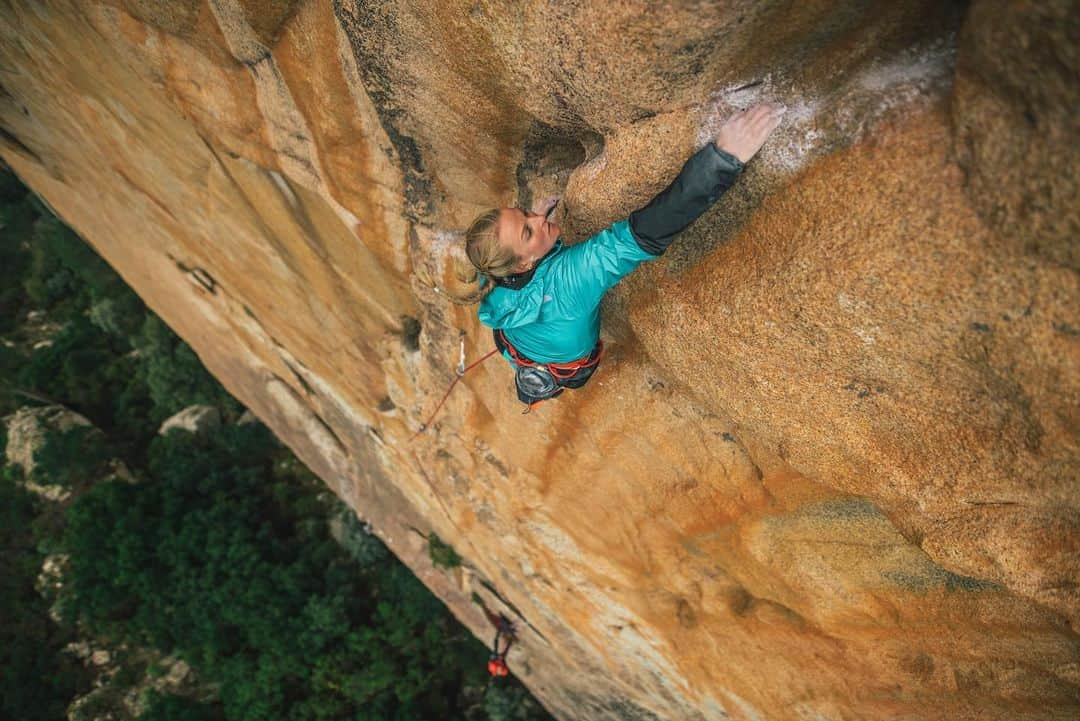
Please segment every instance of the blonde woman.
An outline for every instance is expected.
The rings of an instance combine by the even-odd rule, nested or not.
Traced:
[[[606,292],[642,262],[659,257],[681,231],[707,210],[737,179],[745,164],[753,157],[780,122],[784,108],[773,104],[760,104],[736,114],[724,123],[713,140],[689,159],[673,182],[646,206],[581,243],[565,248],[560,238],[561,228],[548,220],[554,202],[537,214],[517,208],[491,209],[476,218],[466,233],[466,253],[475,270],[479,289],[471,300],[480,302],[479,319],[493,331],[497,347],[516,368],[516,386],[519,399],[530,406],[561,394],[564,388],[581,388],[596,370],[603,347],[599,340],[601,300]]]

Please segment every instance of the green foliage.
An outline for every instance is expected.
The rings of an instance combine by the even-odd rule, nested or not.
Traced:
[[[26,284],[30,298],[49,308],[50,321],[58,317],[67,321],[49,345],[32,350],[27,358],[12,349],[0,350],[0,368],[11,368],[14,383],[7,383],[7,393],[0,397],[0,408],[13,407],[19,389],[56,400],[87,416],[108,434],[122,438],[121,454],[130,459],[135,449],[146,445],[164,419],[190,405],[198,403],[214,404],[235,416],[241,411],[239,405],[204,368],[193,351],[155,315],[148,313],[140,300],[94,252],[57,220],[41,218],[35,227],[34,265]]]
[[[31,350],[4,347],[0,352],[0,368],[12,382],[1,383],[0,409],[11,408],[18,389],[57,400],[87,416],[106,432],[119,430],[129,447],[146,444],[162,420],[189,405],[206,402],[237,413],[240,408],[201,364],[193,351],[156,316],[148,312],[141,300],[85,242],[30,197],[10,189],[11,204],[3,206],[5,182],[0,178],[0,205],[12,221],[0,230],[0,259],[12,258],[0,271],[6,274],[6,301],[14,313],[3,315],[12,318],[32,307],[47,310],[49,321],[64,325],[50,345]],[[22,287],[21,293],[9,289]]]
[[[140,381],[138,360],[128,355],[128,346],[112,339],[95,326],[84,316],[76,316],[69,321],[53,340],[52,344],[35,350],[17,372],[15,387],[58,401],[84,415],[108,434],[137,439],[144,443],[156,430],[156,426],[150,428],[145,420],[151,403],[144,384]]]
[[[489,721],[529,721],[533,719],[547,718],[547,714],[529,694],[525,688],[519,684],[492,683],[488,688],[484,700],[484,710]]]
[[[118,696],[117,689],[108,685],[102,688],[97,688],[87,695],[79,698],[76,708],[69,710],[71,721],[98,721],[102,719],[115,719],[121,713],[122,701]]]
[[[26,199],[25,190],[11,190],[10,181],[15,177],[9,173],[0,173],[0,333],[10,332],[24,313],[30,302],[22,285],[30,263],[29,246],[28,242],[36,215],[34,208]]]
[[[5,344],[0,334],[0,418],[9,415],[24,404],[24,400],[16,395],[13,381],[20,369],[25,363],[25,358],[19,351]]]
[[[113,455],[100,431],[91,426],[74,426],[66,431],[52,430],[46,433],[45,441],[34,455],[34,479],[39,482],[68,487],[83,485],[97,479],[105,470],[107,462]]]
[[[94,300],[87,312],[87,316],[94,325],[116,339],[126,340],[137,331],[140,322],[144,316],[141,300],[131,293],[116,297],[107,297]]]
[[[85,688],[88,681],[79,665],[60,652],[71,639],[70,633],[56,626],[48,614],[47,602],[33,588],[42,560],[30,529],[39,510],[38,499],[18,485],[19,473],[6,464],[0,472],[0,718],[24,721],[51,721],[64,717],[64,710],[75,694]]]
[[[4,217],[11,221],[0,230],[0,272],[5,280],[0,302],[5,311],[0,331],[10,334],[0,351],[0,411],[8,412],[25,399],[18,390],[60,401],[92,419],[100,427],[108,431],[118,425],[128,432],[136,432],[135,418],[146,415],[139,407],[148,403],[137,384],[131,384],[137,367],[127,354],[132,348],[123,332],[134,333],[147,313],[141,301],[94,251],[22,189],[20,195],[14,175],[0,173],[0,204],[7,202]],[[30,349],[33,340],[18,323],[30,309],[46,310],[49,323],[63,326],[50,345]],[[110,339],[85,316],[95,302],[109,307],[108,323],[121,334]]]
[[[188,698],[174,695],[166,695],[151,691],[147,709],[137,717],[137,721],[224,721],[223,709],[219,704],[203,702]]]
[[[484,648],[453,623],[437,599],[402,566],[388,558],[374,567],[360,568],[331,539],[322,516],[295,516],[309,490],[286,481],[270,482],[275,444],[264,426],[228,426],[211,439],[180,433],[154,440],[150,455],[150,480],[144,484],[101,483],[77,501],[70,509],[64,547],[72,556],[63,613],[116,640],[131,640],[177,651],[209,678],[219,679],[226,717],[238,720],[368,718],[372,719],[453,718],[463,704],[457,693],[467,678],[477,685],[483,672]]]
[[[79,277],[74,267],[69,266],[65,261],[75,255],[72,251],[74,244],[81,242],[55,217],[47,216],[36,220],[32,232],[30,272],[24,282],[26,294],[35,307],[49,310],[52,317],[62,319],[69,317],[82,306],[88,304],[90,289],[83,283],[79,283]]]
[[[341,509],[338,514],[342,527],[341,545],[344,550],[360,568],[365,569],[373,568],[385,563],[390,559],[390,552],[378,537],[370,533],[352,510],[342,504]]]
[[[448,569],[458,567],[462,564],[462,559],[452,547],[441,540],[437,534],[431,532],[428,537],[428,550],[430,558],[434,566]]]
[[[85,313],[95,302],[110,301],[114,308],[113,318],[118,337],[134,334],[146,310],[138,297],[100,256],[57,218],[47,213],[34,223],[32,233],[30,270],[24,284],[27,295],[36,307],[48,310],[51,320],[63,320]]]
[[[147,387],[152,403],[150,415],[155,425],[191,404],[210,404],[224,408],[234,416],[239,414],[240,407],[205,369],[192,349],[155,315],[147,314],[139,332],[132,341],[140,356],[140,377]]]

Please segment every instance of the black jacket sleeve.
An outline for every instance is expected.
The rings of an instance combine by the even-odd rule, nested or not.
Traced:
[[[661,255],[680,232],[702,214],[734,183],[744,166],[736,157],[718,148],[711,141],[689,159],[673,182],[646,206],[629,215],[629,226],[636,241],[643,250],[654,255]]]

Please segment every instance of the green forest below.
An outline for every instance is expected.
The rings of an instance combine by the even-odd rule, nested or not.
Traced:
[[[0,717],[25,721],[137,718],[141,721],[450,721],[537,721],[551,718],[514,678],[490,680],[485,667],[488,652],[335,496],[259,422],[238,423],[245,411],[203,367],[195,353],[158,318],[105,262],[5,168],[0,178],[0,418],[24,409],[60,405],[89,419],[92,425],[48,432],[29,472],[5,460],[0,480]],[[215,406],[223,417],[220,427],[206,434],[177,430],[159,436],[161,422],[195,403]],[[159,679],[169,670],[165,659],[181,659],[198,679],[185,693],[156,691],[148,680]],[[110,651],[109,673],[94,669],[69,650],[79,640]],[[46,559],[56,559],[60,571],[55,583],[39,580]],[[66,489],[66,500],[47,500],[28,486]],[[123,716],[124,696],[138,695],[137,715]],[[448,548],[433,538],[432,550],[446,558]],[[7,447],[7,422],[0,424],[0,448]]]

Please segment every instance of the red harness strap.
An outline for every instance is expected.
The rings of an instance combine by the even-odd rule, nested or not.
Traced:
[[[498,328],[497,332],[502,342],[506,347],[516,365],[530,367],[543,366],[558,380],[565,380],[572,377],[581,370],[599,364],[603,351],[603,342],[599,340],[595,352],[595,358],[592,352],[585,357],[566,363],[542,363],[536,362],[520,354],[508,340],[502,330]]]

